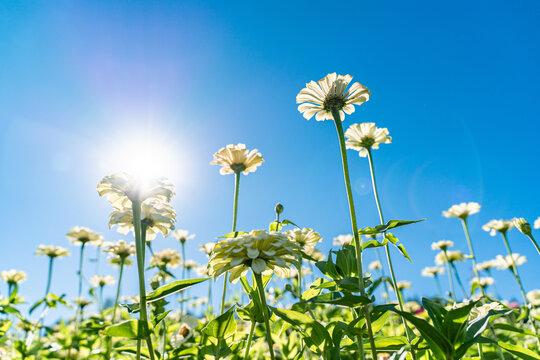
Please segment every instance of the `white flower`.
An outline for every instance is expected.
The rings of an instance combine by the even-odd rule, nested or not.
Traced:
[[[470,215],[475,214],[479,212],[481,207],[479,203],[473,202],[464,202],[459,204],[451,206],[447,211],[442,212],[443,216],[448,218],[453,217],[461,218],[462,219],[466,219]]]
[[[194,237],[195,239],[195,234],[189,234],[189,230],[179,229],[175,231],[171,234],[174,238],[175,238],[182,243],[184,243],[189,240],[192,240]]]
[[[494,278],[490,277],[482,277],[478,278],[474,278],[471,280],[471,284],[478,284],[480,287],[485,288],[485,287],[493,285],[495,281]]]
[[[123,172],[119,172],[111,175],[106,176],[98,183],[97,190],[100,196],[104,196],[116,209],[131,208],[131,201],[136,200],[142,203],[147,200],[152,199],[163,202],[169,202],[174,193],[174,185],[167,179],[163,177],[159,178],[142,179]]]
[[[11,284],[17,284],[22,282],[26,280],[27,276],[25,272],[16,270],[15,269],[11,269],[9,270],[1,271],[0,276],[6,283]]]
[[[245,144],[240,143],[236,145],[230,144],[219,150],[213,155],[214,159],[210,164],[221,165],[220,172],[221,175],[232,174],[241,172],[245,175],[251,172],[255,172],[258,166],[260,166],[264,160],[261,154],[256,148],[250,151],[247,149]]]
[[[540,306],[540,289],[535,289],[537,290],[532,290],[527,293],[527,298],[532,306]]]
[[[176,268],[181,262],[181,257],[179,253],[175,250],[171,249],[165,249],[158,252],[155,252],[151,259],[151,265],[162,267],[169,267]]]
[[[486,271],[491,269],[497,266],[497,262],[494,258],[493,260],[490,260],[478,263],[476,266],[476,270],[479,271]]]
[[[352,124],[345,133],[347,149],[351,149],[359,151],[359,157],[367,157],[369,148],[378,149],[381,142],[386,144],[391,143],[392,138],[388,136],[389,132],[387,128],[376,128],[375,123],[367,122],[366,123],[356,124]]]
[[[465,260],[465,256],[461,251],[457,250],[455,251],[446,251],[446,256],[444,251],[442,251],[437,254],[435,258],[435,263],[438,265],[442,265],[446,262],[448,257],[448,262],[452,264],[457,261],[463,261]]]
[[[305,88],[300,91],[296,98],[296,102],[299,104],[298,109],[308,121],[315,115],[316,121],[333,120],[332,109],[339,111],[340,119],[344,120],[345,114],[351,115],[355,110],[354,105],[360,105],[369,100],[370,91],[364,86],[357,82],[352,84],[349,90],[345,91],[353,77],[349,75],[338,75],[333,72],[317,82],[313,81],[307,83]]]
[[[472,308],[470,314],[470,320],[472,320],[487,315],[489,311],[494,310],[504,310],[503,306],[499,303],[495,302],[492,302],[481,306]]]
[[[43,256],[47,256],[51,258],[59,258],[67,256],[71,256],[70,255],[69,251],[65,248],[60,246],[48,245],[39,245],[37,251],[36,250],[36,255]]]
[[[191,327],[184,323],[180,326],[179,330],[172,335],[170,340],[172,348],[177,348],[179,347],[190,338],[193,334]]]
[[[107,275],[103,276],[99,275],[95,275],[91,277],[90,282],[94,287],[102,287],[106,285],[112,285],[116,282],[115,281],[114,277]]]
[[[210,271],[208,267],[209,266],[203,265],[205,266],[201,266],[195,269],[196,274],[199,276],[204,277],[208,277],[212,275],[210,275]]]
[[[410,313],[414,313],[417,311],[422,309],[422,306],[416,301],[409,301],[403,304],[404,310],[405,311]]]
[[[504,220],[501,219],[497,220],[492,220],[490,221],[482,227],[483,230],[490,233],[491,236],[495,236],[497,232],[505,233],[509,230],[514,226],[512,220]]]
[[[368,265],[368,269],[371,270],[373,270],[382,269],[382,265],[380,261],[376,260],[374,261],[373,261]]]
[[[94,232],[86,227],[75,226],[68,231],[66,238],[70,240],[70,244],[71,243],[75,245],[82,246],[88,243],[90,243],[96,246],[101,246],[103,241],[103,236],[99,234]]]
[[[199,245],[201,246],[198,248],[208,256],[210,256],[212,253],[216,244],[214,243],[216,242],[209,242],[207,243]]]
[[[104,248],[103,252],[110,253],[110,259],[111,263],[121,263],[122,259],[127,264],[128,257],[132,255],[136,254],[136,248],[134,242],[128,243],[124,240],[120,240],[115,243],[109,242],[104,243]]]
[[[540,217],[538,217],[534,222],[534,229],[540,229]]]
[[[422,276],[427,277],[434,277],[437,275],[443,274],[445,270],[443,269],[445,268],[440,267],[436,266],[438,267],[425,267],[422,271]]]
[[[454,247],[454,242],[449,240],[440,240],[442,241],[433,242],[431,245],[431,249],[434,250],[445,250],[451,247]]]
[[[513,221],[513,225],[521,232],[525,235],[531,235],[532,231],[530,224],[523,218],[514,218]]]
[[[352,241],[353,239],[353,235],[349,234],[344,234],[346,235],[339,235],[333,239],[333,245],[336,246],[345,246],[349,245]]]
[[[89,300],[83,297],[77,297],[79,298],[74,298],[72,301],[82,309],[87,306],[91,304],[92,302]]]
[[[495,260],[497,269],[501,270],[512,269],[513,267],[513,263],[514,261],[516,266],[520,266],[524,264],[527,260],[527,258],[517,253],[513,253],[511,258],[510,255],[503,256],[501,255],[497,255]],[[512,259],[513,257],[513,261],[512,263]]]
[[[181,264],[185,269],[190,270],[196,268],[200,266],[196,261],[190,260],[185,260],[187,261],[183,261]]]
[[[164,237],[168,236],[170,231],[174,229],[174,224],[176,220],[176,213],[172,206],[166,203],[161,202],[157,200],[148,200],[141,204],[141,222],[146,228],[146,241],[154,240],[158,232],[161,232]],[[117,225],[117,231],[124,235],[134,231],[133,220],[133,212],[131,208],[126,208],[122,209],[115,209],[110,216],[109,226],[111,227]]]
[[[285,233],[289,238],[292,241],[298,244],[302,249],[306,250],[310,250],[315,247],[317,243],[322,241],[320,234],[312,229],[308,228],[304,228],[302,229],[298,229],[290,230]]]

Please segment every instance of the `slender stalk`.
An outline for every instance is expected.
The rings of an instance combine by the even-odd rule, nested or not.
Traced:
[[[140,308],[140,326],[146,334],[148,331],[148,320],[146,302],[145,277],[144,274],[144,259],[145,243],[142,237],[141,226],[141,205],[139,201],[132,199],[132,203],[133,221],[135,237],[137,260],[137,266],[139,282]],[[154,360],[154,353],[150,334],[147,334],[146,339],[148,350],[151,360]],[[137,356],[137,360],[140,360],[140,352]]]
[[[51,282],[52,278],[53,266],[54,257],[49,257],[48,275],[47,279],[47,283],[45,292],[45,296],[46,298],[50,290]]]
[[[103,316],[104,307],[103,300],[103,287],[105,286],[100,286],[99,292],[100,312],[101,316]]]
[[[254,274],[261,302],[263,309],[263,314],[265,326],[266,339],[269,347],[270,359],[273,360],[275,359],[273,348],[273,342],[271,336],[271,330],[269,320],[269,315],[266,300],[264,287],[261,276],[260,274]]]
[[[120,264],[119,274],[117,288],[113,310],[111,324],[115,324],[117,310],[119,297],[120,295],[121,283],[123,275],[123,271],[125,263],[125,259],[122,258]],[[106,360],[110,359],[110,356],[112,348],[112,340],[110,336],[108,336],[107,339],[107,345]]]
[[[83,278],[82,276],[83,266],[84,254],[85,244],[84,241],[81,245],[80,251],[79,264],[79,268],[78,273],[79,277],[78,292],[78,297],[80,298],[82,294],[82,283]]]
[[[186,272],[185,263],[186,259],[185,254],[185,242],[181,242],[182,262],[183,262],[182,267],[182,280],[186,280]],[[184,311],[185,295],[186,297],[185,291],[182,291],[181,294],[181,316],[184,316]]]
[[[533,236],[531,235],[533,234],[527,234],[527,235],[532,242],[536,249],[539,255],[540,255],[540,248],[538,244],[535,240]]]
[[[298,298],[300,302],[302,299],[302,266],[303,258],[301,254],[299,254],[298,259],[299,264],[298,271]]]
[[[457,269],[454,263],[451,263],[451,266],[453,270],[456,277],[456,279],[464,295],[465,300],[466,299],[470,297],[465,289],[463,284],[461,280]]]
[[[451,272],[449,260],[448,258],[446,249],[443,250],[443,251],[445,259],[445,262],[447,270],[449,281],[450,286],[451,290],[451,297],[454,302],[456,302],[455,292],[454,285]]]
[[[100,256],[101,254],[101,244],[97,246],[96,247],[96,269],[95,271],[96,275],[99,275]]]
[[[249,333],[247,342],[244,355],[244,359],[249,359],[249,354],[252,341],[256,325],[256,321],[252,319],[251,324],[250,331]]]
[[[434,274],[434,278],[436,283],[439,294],[440,296],[441,294],[441,298],[444,298],[444,295],[441,287],[440,282],[438,275],[439,274]]]
[[[208,281],[208,291],[207,308],[207,313],[209,314],[212,307],[212,280]]]
[[[365,295],[365,290],[363,278],[362,255],[362,249],[357,226],[354,204],[350,182],[347,157],[345,143],[344,134],[339,112],[337,108],[332,108],[332,114],[338,135],[345,183],[350,213],[352,230],[353,234],[357,261],[357,268],[359,280],[359,284],[361,295]],[[363,306],[363,310],[366,321],[366,326],[368,333],[373,359],[377,359],[377,353],[372,330],[370,316],[367,306]]]
[[[373,160],[371,148],[367,148],[368,158],[369,163],[373,189],[375,199],[381,224],[384,225],[384,218],[381,207],[376,182]],[[385,249],[392,280],[392,286],[394,287],[399,305],[400,311],[404,312],[403,300],[400,292],[398,288],[396,279],[392,263],[389,246],[390,245],[386,244]],[[404,318],[402,316],[402,320],[405,330],[408,341],[410,344],[412,341],[412,335],[410,330]],[[416,354],[413,348],[411,351],[412,359],[416,360]]]

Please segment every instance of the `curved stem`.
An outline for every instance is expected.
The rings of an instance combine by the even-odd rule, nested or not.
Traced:
[[[271,336],[271,330],[269,320],[269,315],[266,300],[264,287],[261,276],[260,274],[254,274],[255,278],[263,310],[263,314],[265,326],[266,339],[269,347],[270,359],[273,360],[275,359],[273,348],[273,342]]]
[[[338,135],[345,183],[350,213],[351,223],[354,240],[357,262],[357,266],[359,285],[361,295],[365,295],[365,290],[363,278],[362,255],[362,249],[357,226],[355,210],[350,182],[345,142],[343,129],[338,109],[332,107],[332,114]],[[362,306],[366,321],[366,326],[368,333],[373,359],[377,359],[377,354],[371,324],[370,315],[367,306]]]
[[[532,242],[536,249],[539,255],[540,255],[540,248],[539,246],[532,235],[533,234],[527,234],[527,235]]]
[[[464,295],[465,300],[466,299],[469,298],[468,294],[464,287],[459,275],[458,271],[454,263],[451,263],[451,266],[453,270],[456,277],[456,279]]]
[[[244,359],[249,359],[249,354],[254,332],[256,325],[256,323],[253,319],[251,322],[250,332],[249,333],[247,342],[244,355]]]
[[[371,148],[367,148],[368,158],[369,163],[372,182],[373,190],[381,225],[384,225],[384,218],[381,207],[376,182],[373,160]],[[398,288],[396,278],[395,276],[388,243],[385,247],[388,263],[391,274],[392,281],[392,285],[396,293],[397,299],[400,307],[400,311],[404,312],[403,300],[400,292]],[[412,337],[411,332],[404,318],[401,317],[405,330],[407,338],[410,344],[412,341]],[[413,348],[411,351],[412,359],[416,360],[416,354]]]
[[[468,227],[467,219],[465,218],[466,219],[461,219],[462,221],[462,226],[463,226],[467,241],[472,258],[473,266],[473,270],[478,283],[480,278],[478,273],[476,256],[474,250],[470,236],[470,233]],[[486,295],[485,291],[483,287],[480,287],[482,295],[483,296],[485,297]]]
[[[446,250],[443,250],[445,261],[446,266],[451,290],[451,297],[454,302],[456,302],[455,292],[454,287],[453,279],[452,278],[450,266]]]

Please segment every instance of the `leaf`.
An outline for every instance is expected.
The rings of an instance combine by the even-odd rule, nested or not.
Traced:
[[[282,226],[281,227],[281,223],[277,221],[274,221],[270,223],[269,227],[269,231],[280,231]]]
[[[405,220],[391,220],[386,223],[387,224],[382,225],[378,225],[373,228],[369,227],[364,228],[359,230],[358,233],[361,235],[372,235],[385,232],[391,229],[426,220],[422,219],[420,220],[409,221]]]
[[[140,320],[135,319],[131,319],[109,326],[102,331],[104,335],[112,336],[129,338],[134,339],[145,339],[147,332],[144,325]]]
[[[235,310],[235,306],[232,306],[231,308],[221,315],[209,322],[206,327],[202,330],[203,334],[215,338],[226,338],[235,333],[237,327],[236,322],[234,316]]]
[[[515,345],[506,343],[498,342],[498,345],[505,350],[516,356],[521,359],[528,360],[540,360],[540,355],[537,354],[532,351],[522,347]]]
[[[8,331],[11,326],[12,322],[11,320],[0,320],[0,335],[2,338],[7,331]]]
[[[385,238],[380,242],[376,240],[370,240],[362,243],[362,250],[364,250],[370,248],[376,248],[384,246],[388,243],[388,239]]]
[[[159,315],[152,320],[152,324],[154,328],[173,310],[169,310]]]
[[[241,231],[235,231],[221,236],[218,238],[235,238],[241,235],[247,234],[247,232]]]
[[[481,335],[486,328],[489,322],[490,317],[498,315],[507,314],[513,311],[511,310],[490,310],[483,316],[475,319],[471,321],[467,324],[467,328],[465,337],[465,341],[473,340],[477,337]]]
[[[366,296],[359,296],[348,293],[333,292],[329,292],[324,294],[316,296],[312,298],[305,301],[310,303],[325,304],[350,307],[355,307],[368,304],[372,302],[372,300]]]
[[[400,244],[396,246],[396,247],[402,255],[412,263],[412,261],[407,252],[403,244]]]
[[[199,279],[192,279],[175,281],[166,285],[160,287],[155,290],[147,295],[147,302],[150,303],[161,299],[167,296],[183,290],[189,287],[194,285],[205,281],[210,278],[201,278]]]
[[[535,336],[539,337],[540,339],[540,336],[537,335],[532,331],[528,329],[524,328],[517,327],[510,324],[504,323],[494,323],[492,325],[494,329],[504,330],[507,331],[519,333],[524,335]]]
[[[447,313],[447,310],[443,306],[438,303],[427,298],[422,298],[422,303],[432,321],[437,329],[441,330],[441,325],[443,320]]]

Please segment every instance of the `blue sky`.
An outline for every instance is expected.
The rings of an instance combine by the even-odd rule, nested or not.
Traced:
[[[469,219],[479,260],[487,260],[505,251],[502,241],[481,230],[481,225],[493,218],[526,217],[530,222],[540,216],[538,178],[539,89],[540,37],[538,18],[540,4],[534,1],[382,2],[220,2],[160,1],[25,2],[9,1],[0,3],[0,174],[2,241],[0,256],[1,269],[17,268],[29,273],[20,291],[32,302],[44,293],[47,261],[32,255],[38,244],[60,244],[76,252],[64,235],[74,225],[87,226],[103,234],[107,240],[127,239],[106,226],[111,206],[94,190],[101,177],[144,158],[149,169],[160,170],[176,184],[177,194],[172,202],[178,213],[178,226],[198,235],[188,248],[188,256],[202,263],[205,257],[197,251],[198,243],[210,241],[230,230],[234,177],[218,175],[218,167],[209,165],[213,153],[226,144],[242,142],[261,151],[266,161],[258,171],[241,179],[238,227],[244,230],[263,228],[273,219],[273,205],[279,201],[285,205],[285,217],[321,232],[325,253],[331,246],[333,236],[351,232],[336,134],[332,122],[307,121],[296,111],[295,96],[307,81],[323,78],[328,72],[348,73],[372,91],[372,98],[344,122],[345,128],[355,122],[372,122],[389,129],[394,143],[383,146],[373,154],[386,219],[428,219],[395,232],[413,257],[413,265],[394,253],[398,279],[414,281],[406,297],[435,294],[433,280],[420,277],[420,269],[433,263],[432,241],[454,239],[457,248],[466,251],[466,243],[458,220],[442,218],[441,211],[461,201],[478,201],[483,207],[481,213]],[[378,218],[372,194],[367,160],[349,151],[350,167],[360,227],[377,225]],[[528,240],[514,229],[509,235],[514,251],[527,255],[530,261],[520,268],[526,289],[539,288],[537,255]],[[57,261],[52,290],[75,297],[77,256]],[[496,273],[498,291],[508,298],[518,298],[518,290],[509,273]],[[135,269],[131,267],[122,293],[136,293]],[[172,239],[156,239],[155,248],[179,247]],[[470,280],[470,266],[460,266],[463,279]],[[102,274],[115,274],[116,270],[102,264]],[[86,263],[87,276],[93,275],[93,265]],[[373,252],[367,252],[367,261],[375,259]]]

